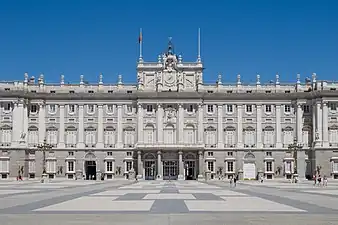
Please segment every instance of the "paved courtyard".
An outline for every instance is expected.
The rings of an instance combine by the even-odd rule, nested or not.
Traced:
[[[338,183],[333,183],[328,187],[314,187],[312,183],[308,182],[296,184],[274,181],[266,182],[262,184],[256,181],[239,183],[237,187],[229,187],[229,183],[224,181],[214,181],[207,183],[203,183],[195,181],[147,181],[133,182],[121,180],[103,182],[89,181],[55,181],[45,184],[32,181],[0,181],[0,225],[6,225],[23,224],[27,225],[44,224],[52,225],[61,224],[152,224],[162,225],[171,224],[255,224],[259,225],[270,224],[302,224],[311,225],[338,224]]]

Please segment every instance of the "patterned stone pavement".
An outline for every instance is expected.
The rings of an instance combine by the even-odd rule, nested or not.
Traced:
[[[112,182],[74,181],[56,181],[52,183],[43,184],[36,182],[0,182],[0,217],[1,225],[12,224],[23,224],[27,225],[34,224],[91,224],[95,221],[99,224],[181,224],[305,224],[338,224],[338,196],[337,185],[326,187],[314,187],[312,183],[290,184],[292,183],[270,182],[261,183],[255,182],[238,183],[237,187],[229,187],[229,182],[217,181],[206,183],[194,181],[147,181],[133,182],[118,180]]]

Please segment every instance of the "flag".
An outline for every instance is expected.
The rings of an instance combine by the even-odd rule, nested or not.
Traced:
[[[139,37],[138,40],[140,44],[142,41],[142,31],[140,31]]]

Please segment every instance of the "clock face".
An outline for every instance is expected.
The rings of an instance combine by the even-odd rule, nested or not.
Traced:
[[[166,75],[166,80],[165,80],[168,86],[172,86],[174,84],[175,80],[175,76],[174,75],[169,73],[169,74]]]

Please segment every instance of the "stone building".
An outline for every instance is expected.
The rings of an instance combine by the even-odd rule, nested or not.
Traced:
[[[24,81],[0,83],[1,118],[0,143],[0,179],[6,179],[22,175],[31,179],[40,177],[42,173],[43,153],[36,147],[45,141],[54,147],[46,153],[46,171],[50,178],[63,177],[70,179],[80,178],[91,179],[101,174],[107,179],[128,177],[130,172],[134,170],[139,179],[201,179],[207,176],[212,179],[227,178],[238,174],[242,179],[253,179],[261,175],[268,179],[279,177],[289,178],[296,172],[301,179],[316,172],[338,179],[338,116],[337,107],[338,95],[336,84],[317,80],[316,74],[302,83],[298,74],[296,83],[290,84],[280,83],[279,75],[267,85],[260,82],[260,75],[256,75],[256,84],[242,84],[241,76],[237,74],[237,82],[233,84],[224,84],[220,74],[216,84],[209,85],[203,82],[203,65],[199,53],[196,62],[184,62],[182,56],[174,54],[173,45],[169,42],[167,50],[163,55],[158,56],[158,62],[145,62],[141,56],[137,64],[137,85],[125,85],[120,74],[116,84],[105,84],[101,73],[97,84],[87,84],[81,74],[79,84],[67,84],[63,74],[58,85],[46,83],[44,76],[40,75],[37,82],[25,72]],[[296,153],[287,147],[295,142],[302,147]]]

